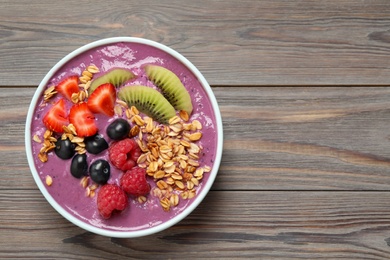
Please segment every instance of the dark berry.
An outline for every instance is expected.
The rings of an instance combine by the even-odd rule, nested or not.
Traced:
[[[71,173],[74,177],[79,178],[80,178],[87,175],[88,174],[88,170],[87,155],[85,154],[76,154],[73,158],[71,164]]]
[[[109,137],[114,140],[121,140],[127,137],[130,130],[130,125],[127,120],[121,118],[117,118],[119,119],[114,120],[107,128],[106,132]]]
[[[90,165],[89,172],[90,176],[93,181],[98,184],[106,184],[110,177],[110,166],[108,162],[102,159],[100,159],[95,161]]]
[[[65,140],[59,139],[55,144],[55,148],[54,150],[56,155],[60,158],[66,160],[72,158],[75,153],[75,144],[73,143],[68,139],[63,139]]]
[[[90,137],[86,137],[84,140],[86,151],[92,154],[98,154],[108,148],[108,144],[102,135],[97,134],[95,135]]]

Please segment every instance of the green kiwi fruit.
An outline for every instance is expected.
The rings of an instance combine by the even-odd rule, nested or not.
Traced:
[[[126,86],[121,88],[118,93],[118,98],[123,101],[126,102],[129,107],[134,106],[140,111],[157,121],[163,124],[168,124],[170,118],[176,115],[176,112],[174,108],[164,96],[158,91],[150,87],[139,85],[135,85],[133,86]]]
[[[149,64],[144,67],[146,72],[148,79],[152,81],[161,91],[164,96],[172,105],[176,110],[182,110],[186,111],[190,115],[191,115],[193,108],[190,95],[182,83],[177,75],[173,72],[163,67],[156,65]]]
[[[112,84],[116,87],[118,87],[125,83],[127,81],[135,77],[135,75],[130,71],[126,69],[122,68],[113,68],[115,69],[110,70],[104,74],[97,78],[92,80],[91,84],[88,90],[90,95],[97,87],[98,87],[103,84],[107,83],[111,83]]]

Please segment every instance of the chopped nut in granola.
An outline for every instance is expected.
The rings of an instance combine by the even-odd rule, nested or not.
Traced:
[[[155,124],[153,120],[147,116],[142,117],[134,106],[126,109],[126,116],[134,125],[130,132],[130,136],[138,136],[137,142],[142,152],[137,162],[139,167],[146,168],[147,175],[153,177],[156,183],[156,187],[151,194],[159,198],[161,206],[165,211],[169,211],[173,207],[177,206],[179,202],[179,194],[182,199],[192,199],[196,194],[196,190],[200,183],[199,182],[203,177],[204,172],[209,171],[209,166],[200,167],[199,160],[202,148],[197,143],[202,137],[201,129],[203,125],[197,120],[189,121],[189,116],[184,111],[180,111],[179,116],[175,116],[170,119],[168,125],[161,125]]]
[[[51,186],[53,182],[53,180],[51,176],[49,175],[47,175],[45,179],[45,181],[47,186]]]

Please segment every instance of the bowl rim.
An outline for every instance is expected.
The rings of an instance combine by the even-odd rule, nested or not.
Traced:
[[[145,236],[160,232],[178,223],[190,214],[203,200],[208,193],[213,184],[219,169],[222,156],[223,144],[223,130],[222,119],[218,104],[213,92],[209,84],[201,73],[189,60],[179,53],[171,48],[158,42],[143,38],[122,36],[124,37],[114,37],[101,39],[82,46],[72,51],[55,64],[43,78],[35,92],[28,109],[26,121],[25,136],[25,144],[28,163],[35,182],[41,192],[52,207],[62,216],[75,225],[85,230],[104,236],[122,238],[129,238]],[[208,178],[201,191],[195,198],[193,202],[180,213],[167,221],[153,227],[141,230],[127,231],[108,230],[94,226],[81,220],[67,212],[62,206],[57,203],[49,193],[40,178],[36,168],[32,154],[32,148],[31,125],[36,105],[44,89],[49,81],[60,68],[72,59],[85,52],[91,49],[105,45],[114,44],[120,42],[135,43],[147,45],[161,50],[169,54],[178,60],[192,72],[198,79],[207,94],[212,106],[216,121],[217,133],[217,146],[214,164]]]

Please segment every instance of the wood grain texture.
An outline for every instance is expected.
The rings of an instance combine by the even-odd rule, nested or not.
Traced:
[[[390,15],[390,2],[382,0],[286,1],[282,0],[200,1],[179,0],[159,1],[96,1],[0,0],[0,259],[288,259],[390,259],[390,101]],[[53,65],[70,52],[83,45],[99,39],[116,36],[144,37],[164,44],[178,51],[195,64],[210,83],[220,106],[224,130],[224,148],[221,166],[211,191],[195,211],[178,224],[160,233],[136,239],[118,239],[99,236],[82,230],[59,215],[46,201],[35,184],[27,163],[24,140],[25,122],[28,108],[36,87]]]
[[[36,88],[2,88],[0,94],[0,133],[0,170],[2,174],[0,185],[0,258],[10,259],[15,258],[98,259],[151,258],[178,259],[184,256],[191,258],[239,258],[246,259],[250,257],[280,259],[386,259],[390,256],[389,167],[387,146],[388,138],[388,105],[390,91],[388,87],[323,87],[311,88],[259,87],[213,87],[219,103],[223,119],[225,139],[222,165],[212,191],[198,209],[177,225],[161,233],[138,239],[119,239],[102,237],[83,231],[60,216],[45,200],[38,190],[29,171],[24,151],[24,126],[27,109]]]
[[[380,0],[366,1],[339,0],[325,1],[310,1],[306,0],[294,1],[272,0],[250,1],[206,1],[174,0],[159,2],[147,0],[143,1],[67,1],[55,2],[47,0],[33,1],[18,1],[0,0],[0,27],[0,86],[24,86],[37,85],[52,66],[68,53],[81,46],[92,41],[108,37],[127,36],[143,37],[160,42],[180,52],[196,65],[212,85],[363,85],[367,84],[380,85],[387,85],[390,76],[389,59],[390,37],[389,2]],[[72,10],[71,14],[65,10]]]
[[[120,239],[103,237],[86,232],[71,224],[52,209],[37,190],[28,190],[17,192],[0,190],[0,258],[13,258],[11,257],[42,259],[48,258],[63,259],[122,259],[126,258],[137,259],[181,259],[185,258],[208,259],[240,258],[245,259],[252,257],[259,259],[271,258],[276,259],[388,259],[390,255],[390,194],[386,192],[297,192],[212,191],[194,212],[176,226],[157,234],[135,239]]]
[[[221,167],[213,189],[218,190],[381,190],[388,190],[390,183],[390,154],[389,125],[390,111],[389,107],[390,87],[318,87],[314,88],[256,87],[217,87],[213,89],[219,103],[224,125],[224,149]],[[5,173],[0,188],[16,187],[20,189],[35,187],[29,172],[24,149],[24,134],[26,113],[35,88],[2,88],[0,94],[0,118],[2,122],[0,126],[0,156],[4,162],[0,166],[0,171]],[[14,96],[19,104],[15,107],[15,99],[9,96]]]
[[[388,138],[388,103],[390,92],[389,87],[326,87],[308,88],[262,87],[214,87],[214,92],[219,102],[224,124],[225,142],[222,164],[212,191],[196,211],[177,225],[161,233],[139,239],[118,239],[101,237],[82,230],[67,221],[52,209],[37,189],[27,165],[23,137],[26,112],[35,88],[2,88],[0,94],[0,133],[0,170],[2,174],[0,185],[0,258],[8,259],[15,258],[98,259],[151,258],[178,259],[183,257],[198,258],[247,258],[251,257],[281,259],[389,259],[390,230]]]

